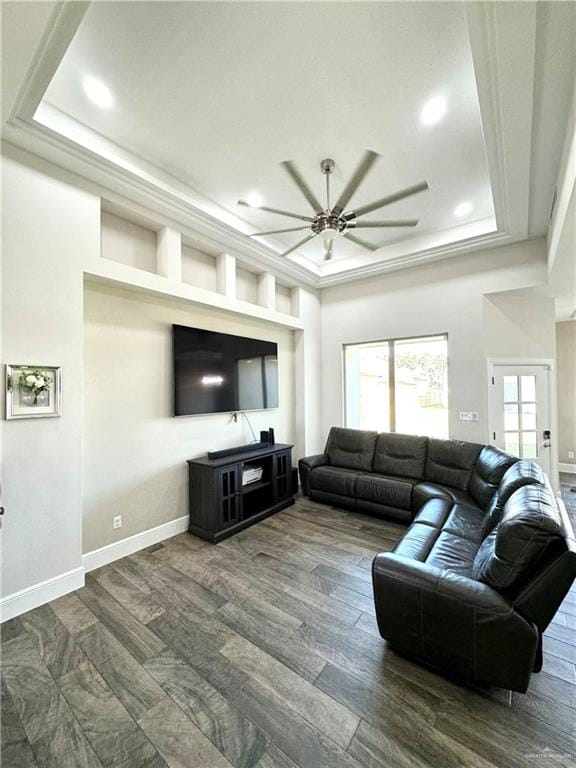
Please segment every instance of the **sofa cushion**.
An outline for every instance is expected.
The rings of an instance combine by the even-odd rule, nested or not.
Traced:
[[[426,502],[417,514],[415,518],[414,522],[425,524],[436,528],[441,529],[448,518],[454,505],[453,501],[447,499],[437,498],[433,498]]]
[[[537,484],[546,485],[546,478],[541,468],[535,462],[527,460],[518,460],[507,470],[502,479],[496,493],[492,498],[488,505],[482,531],[483,539],[491,532],[500,521],[504,507],[509,498],[520,488],[527,485]]]
[[[431,526],[448,533],[469,539],[479,545],[482,540],[482,524],[484,516],[484,512],[475,506],[456,504],[452,501],[437,498],[429,501],[425,504],[415,518],[414,522]]]
[[[363,471],[371,471],[374,451],[378,432],[357,430],[333,427],[330,431],[325,449],[325,453],[329,458],[331,464],[337,467],[341,467]]]
[[[515,590],[520,587],[548,548],[554,546],[563,536],[563,528],[561,516],[555,497],[548,487],[539,484],[523,486],[506,501],[501,520],[497,526],[482,542],[475,559],[473,571],[473,577],[488,584],[498,590]]]
[[[409,525],[412,519],[412,514],[411,510],[401,509],[397,507],[393,507],[362,499],[356,500],[356,510],[363,513],[400,523],[405,525]]]
[[[329,505],[353,510],[357,510],[357,500],[353,497],[316,489],[311,489],[310,496],[313,500]]]
[[[469,578],[471,577],[475,558],[478,550],[478,543],[443,530],[439,535],[426,558],[426,565],[448,571]]]
[[[319,490],[345,496],[355,497],[355,490],[358,473],[345,468],[327,465],[314,468],[310,473],[310,488],[313,490]]]
[[[484,516],[484,512],[475,506],[454,504],[442,528],[442,531],[468,539],[476,543],[476,550],[482,541],[482,527]]]
[[[467,491],[469,480],[474,466],[483,446],[478,444],[455,440],[443,440],[430,438],[428,442],[428,449],[424,476],[426,481],[448,486],[463,491]]]
[[[411,510],[412,490],[414,484],[405,480],[393,477],[389,477],[380,475],[371,474],[369,475],[359,475],[356,484],[356,495],[359,500],[365,500],[392,507],[396,507],[407,510]]]
[[[441,499],[455,503],[473,506],[477,506],[473,498],[463,491],[436,483],[425,482],[414,485],[413,496],[413,509],[418,512],[426,503],[432,499]]]
[[[377,438],[372,469],[379,474],[403,477],[420,480],[424,478],[424,471],[428,438],[424,437],[394,433],[380,433]]]
[[[509,468],[518,462],[518,458],[510,455],[491,445],[487,445],[481,451],[469,481],[468,492],[482,508],[486,509],[497,490],[502,479]]]
[[[424,562],[433,546],[440,534],[439,530],[428,525],[417,523],[413,523],[409,528],[393,550],[396,555]]]

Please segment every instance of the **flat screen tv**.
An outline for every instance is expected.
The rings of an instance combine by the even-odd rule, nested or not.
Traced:
[[[174,416],[268,409],[278,407],[277,343],[269,342],[173,324],[174,408]]]

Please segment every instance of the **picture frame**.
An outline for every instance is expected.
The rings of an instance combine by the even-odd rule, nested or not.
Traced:
[[[61,417],[62,400],[61,367],[52,365],[5,365],[5,420],[47,418]]]

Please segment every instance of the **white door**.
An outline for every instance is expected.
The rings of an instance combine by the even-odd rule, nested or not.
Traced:
[[[538,463],[546,474],[550,476],[551,462],[550,366],[546,365],[502,365],[494,363],[491,368],[491,376],[489,384],[489,412],[490,442],[505,451],[521,458],[529,459]]]

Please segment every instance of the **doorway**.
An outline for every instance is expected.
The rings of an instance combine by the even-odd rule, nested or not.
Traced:
[[[492,361],[489,365],[489,442],[499,448],[513,455],[536,462],[549,477],[553,467],[552,450],[551,363],[536,363],[518,364]]]

